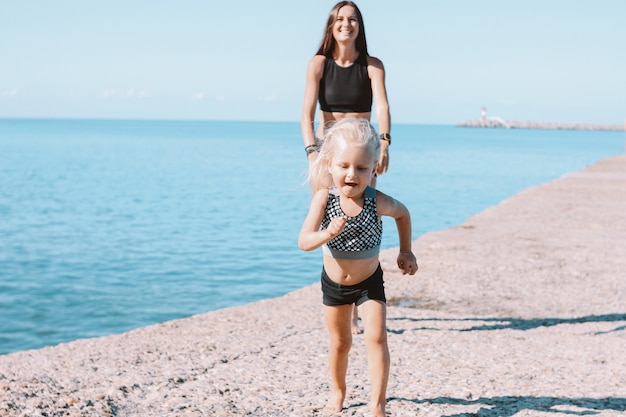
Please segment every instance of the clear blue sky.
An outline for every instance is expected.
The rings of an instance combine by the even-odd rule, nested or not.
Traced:
[[[266,0],[214,1],[107,0],[95,1],[63,0],[4,1],[0,2],[0,117],[47,117],[299,121],[306,64],[318,47],[326,17],[335,1]],[[533,0],[517,1],[477,0],[398,1],[362,0],[357,2],[364,16],[370,54],[384,61],[393,122],[400,123],[452,124],[479,117],[481,107],[486,105],[489,115],[511,120],[624,124],[626,116],[626,0]]]

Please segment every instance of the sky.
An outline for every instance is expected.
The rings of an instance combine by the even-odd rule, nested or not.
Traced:
[[[316,0],[163,1],[159,0],[38,0],[20,1],[0,0],[0,118],[63,118],[300,121],[306,67],[319,45],[327,16],[336,1]],[[573,123],[622,124],[626,122],[626,0],[429,0],[360,0],[356,2],[363,15],[369,53],[383,61],[393,123],[428,124],[452,124],[478,118],[484,105],[488,115],[508,120]]]

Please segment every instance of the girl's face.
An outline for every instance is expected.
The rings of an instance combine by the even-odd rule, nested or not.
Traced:
[[[339,8],[333,29],[333,36],[337,42],[353,40],[352,41],[356,40],[359,30],[359,24],[355,8],[351,6],[347,5]]]
[[[365,145],[357,144],[352,141],[341,138],[337,138],[337,142],[335,152],[329,164],[329,171],[332,177],[334,185],[337,187],[341,195],[352,198],[357,198],[361,196],[366,188],[371,182],[374,173],[375,163],[373,156],[370,151]]]

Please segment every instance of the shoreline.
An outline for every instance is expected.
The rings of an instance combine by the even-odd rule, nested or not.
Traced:
[[[421,269],[411,278],[394,271],[396,248],[380,252],[389,307],[387,324],[392,364],[389,383],[387,412],[394,416],[499,415],[593,414],[601,417],[626,413],[626,358],[622,351],[626,341],[626,236],[626,154],[601,160],[588,167],[519,193],[449,229],[427,233],[412,243]],[[29,415],[102,416],[321,416],[328,394],[326,338],[318,283],[283,296],[145,327],[121,334],[83,340],[0,356],[0,414],[7,417]],[[369,386],[362,334],[354,338],[348,373],[348,395],[342,415],[366,415]]]
[[[456,127],[471,128],[496,128],[529,129],[562,130],[606,131],[626,131],[626,121],[624,125],[602,124],[567,123],[531,122],[533,121],[514,121],[516,120],[507,121],[498,119],[476,120],[472,120],[456,124]]]

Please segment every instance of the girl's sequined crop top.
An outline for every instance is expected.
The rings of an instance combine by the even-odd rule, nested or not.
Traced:
[[[337,259],[367,259],[379,254],[382,235],[382,221],[377,212],[376,197],[376,190],[368,185],[364,193],[365,202],[362,211],[355,217],[348,216],[346,224],[343,232],[322,246],[324,254]],[[324,217],[321,224],[321,230],[326,229],[333,218],[345,216],[340,206],[340,197],[336,190],[330,188]]]

